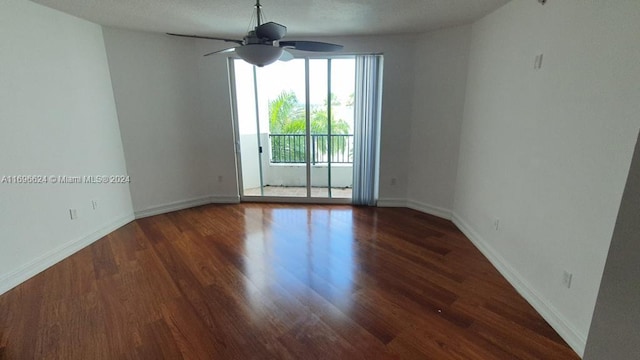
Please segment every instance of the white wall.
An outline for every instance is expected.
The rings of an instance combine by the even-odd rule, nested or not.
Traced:
[[[206,53],[228,46],[221,42],[176,38],[165,35],[110,28],[104,28],[105,40],[123,138],[128,170],[132,177],[131,185],[134,208],[137,215],[147,215],[187,206],[210,202],[212,197],[221,201],[238,199],[228,78],[227,61],[225,56],[201,56]],[[384,199],[405,198],[406,194],[409,141],[410,135],[414,36],[388,36],[384,37],[351,37],[320,40],[337,42],[345,45],[344,53],[385,53],[381,148],[382,148],[380,197]],[[397,178],[396,185],[391,185],[391,178]],[[218,176],[223,176],[223,181],[218,183]]]
[[[412,111],[411,138],[409,154],[407,206],[449,219],[453,205],[460,141],[460,131],[463,118],[471,27],[467,25],[424,34],[417,40]]]
[[[640,222],[638,218],[640,211],[640,138],[639,136],[635,149],[630,171],[628,176],[607,259],[585,351],[585,359],[630,359],[637,358],[640,353],[640,288],[638,279],[640,279],[640,267],[637,262],[640,257]]]
[[[201,57],[211,49],[201,48],[196,40],[171,37],[167,35],[108,28],[104,28],[105,40],[129,173],[132,177],[131,190],[134,209],[137,216],[150,215],[172,209],[217,201],[237,201],[238,197],[235,172],[234,146],[226,59],[222,57]]]
[[[544,6],[530,0],[514,0],[473,25],[465,108],[454,207],[454,220],[540,312],[580,354],[583,350],[636,136],[640,123],[640,3],[636,0],[574,0],[550,1]],[[564,270],[574,273],[571,289],[564,287],[562,282]],[[543,68],[538,71],[533,70],[534,56],[544,52]],[[498,232],[492,228],[495,218],[500,219]]]
[[[96,25],[24,0],[3,0],[0,7],[0,176],[23,175],[70,176],[127,174],[101,28]],[[0,294],[132,219],[131,201],[128,184],[6,184],[0,184]],[[78,219],[70,221],[69,208],[77,209]],[[98,209],[92,210],[91,200],[98,200]]]

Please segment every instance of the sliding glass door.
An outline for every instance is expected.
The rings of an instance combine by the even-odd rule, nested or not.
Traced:
[[[352,57],[339,59],[313,59],[309,60],[310,84],[311,116],[310,126],[311,146],[311,175],[312,197],[351,198],[353,166],[354,111],[355,61]]]
[[[237,148],[242,198],[246,200],[265,198],[272,200],[293,198],[318,200],[333,199],[339,202],[348,202],[352,198],[354,139],[355,57],[333,59],[296,59],[286,62],[278,62],[263,68],[254,67],[241,60],[230,60],[230,65],[234,103]]]

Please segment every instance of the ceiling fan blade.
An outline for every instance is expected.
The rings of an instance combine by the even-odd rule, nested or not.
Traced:
[[[286,26],[273,22],[268,22],[255,28],[256,36],[259,38],[264,38],[268,39],[272,41],[274,40],[278,40],[282,38],[286,35],[287,30]]]
[[[243,41],[241,40],[228,39],[224,38],[212,37],[205,36],[191,35],[177,34],[171,33],[167,33],[167,35],[169,35],[179,37],[195,38],[200,39],[218,40],[228,42],[232,42],[237,43],[241,45],[243,44]]]
[[[288,48],[292,48],[298,50],[304,51],[325,52],[329,52],[341,50],[344,47],[341,45],[321,42],[311,41],[302,41],[295,40],[291,41],[280,41],[279,44],[280,47]]]
[[[286,62],[294,59],[294,55],[289,52],[285,50],[283,50],[283,52],[279,59],[279,61],[283,61]]]
[[[228,53],[235,52],[236,47],[232,47],[232,48],[223,49],[223,50],[216,51],[209,53],[208,53],[202,56],[208,56],[216,54]]]

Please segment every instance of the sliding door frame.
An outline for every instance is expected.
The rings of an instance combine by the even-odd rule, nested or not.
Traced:
[[[234,151],[236,162],[236,172],[239,196],[241,202],[295,203],[312,204],[352,204],[352,198],[314,197],[311,196],[311,150],[311,135],[310,84],[309,64],[311,59],[324,59],[328,60],[328,93],[330,93],[331,74],[330,69],[331,59],[352,58],[360,54],[341,54],[334,56],[319,55],[317,56],[308,56],[297,58],[305,60],[305,111],[306,129],[305,144],[307,151],[305,151],[306,156],[306,188],[307,192],[306,197],[254,196],[244,195],[244,189],[242,171],[242,158],[240,142],[239,122],[237,106],[235,67],[233,62],[238,57],[228,57],[228,63],[229,81],[232,112],[231,110],[234,134]],[[330,94],[328,100],[330,108]],[[330,188],[327,194],[331,194]]]

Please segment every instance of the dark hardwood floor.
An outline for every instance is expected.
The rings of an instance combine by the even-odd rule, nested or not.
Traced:
[[[552,329],[450,222],[407,209],[293,205],[242,204],[205,206],[134,221],[0,297],[0,359],[411,359],[575,359],[579,358]]]

